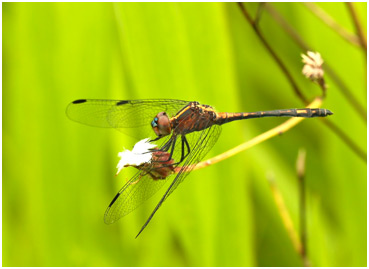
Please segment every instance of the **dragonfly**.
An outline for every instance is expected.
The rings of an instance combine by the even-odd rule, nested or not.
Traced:
[[[193,169],[206,155],[217,141],[221,133],[221,125],[238,120],[268,117],[302,117],[306,118],[325,117],[333,114],[330,110],[317,108],[288,109],[238,113],[216,112],[212,106],[198,103],[200,102],[169,99],[115,100],[80,99],[72,102],[67,106],[66,113],[71,120],[90,126],[106,128],[114,128],[128,135],[139,138],[148,138],[157,144],[156,148],[152,150],[153,154],[150,162],[138,167],[138,172],[123,186],[110,203],[105,213],[104,220],[106,224],[111,224],[130,213],[155,194],[167,182],[171,183],[149,217],[140,230],[136,238],[141,234],[163,203]]]

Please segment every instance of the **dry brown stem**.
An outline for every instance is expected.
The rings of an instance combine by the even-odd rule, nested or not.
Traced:
[[[352,44],[357,45],[355,46],[360,46],[360,42],[359,38],[355,35],[354,35],[349,32],[338,23],[326,12],[315,3],[307,2],[303,4],[317,17],[344,39]]]

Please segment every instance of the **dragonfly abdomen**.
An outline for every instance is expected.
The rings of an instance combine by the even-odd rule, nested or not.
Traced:
[[[306,118],[319,117],[325,117],[334,113],[326,109],[315,108],[309,109],[311,108],[304,108],[302,109],[285,109],[281,110],[261,111],[245,113],[227,113],[225,112],[221,113],[217,113],[216,123],[220,125],[229,122],[237,120],[246,119],[256,118],[269,117],[302,117]]]

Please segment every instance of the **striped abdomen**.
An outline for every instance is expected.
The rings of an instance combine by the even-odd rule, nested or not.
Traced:
[[[217,113],[216,124],[220,125],[229,122],[236,120],[255,118],[270,117],[302,117],[306,118],[319,117],[325,117],[334,114],[329,110],[325,109],[313,108],[314,109],[306,108],[301,109],[287,109],[279,110],[263,111],[244,113],[227,113],[225,112],[221,113]]]

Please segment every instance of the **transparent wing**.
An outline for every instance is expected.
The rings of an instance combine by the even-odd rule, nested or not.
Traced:
[[[218,125],[214,125],[207,129],[203,130],[198,138],[196,137],[196,143],[193,139],[194,137],[190,137],[192,144],[194,144],[193,148],[190,154],[183,164],[182,162],[180,173],[179,172],[165,195],[164,201],[177,187],[199,162],[203,160],[206,155],[214,145],[218,139],[221,133],[222,128]]]
[[[68,105],[66,111],[67,116],[72,120],[86,125],[105,128],[115,128],[124,133],[132,136],[141,138],[152,137],[156,137],[151,127],[151,122],[158,113],[164,111],[171,117],[188,104],[188,101],[168,99],[125,100],[108,100],[86,99],[81,99],[73,102]]]
[[[192,170],[205,156],[214,145],[218,139],[220,135],[221,131],[221,126],[217,125],[214,125],[200,132],[196,132],[186,135],[186,137],[189,136],[189,142],[192,147],[189,155],[181,165],[181,169],[174,179],[169,187],[153,211],[139,232],[136,237],[138,237],[140,234],[146,227],[162,204],[177,187]]]
[[[177,182],[174,188],[171,188],[170,194],[188,173],[184,173],[183,172],[192,170],[195,163],[202,159],[214,144],[219,136],[221,128],[220,126],[214,126],[203,131],[190,133],[185,136],[189,144],[190,150],[189,155],[187,149],[182,140],[181,136],[176,137],[172,158],[176,164],[175,166],[180,170],[180,174],[172,174],[163,179],[154,180],[147,172],[150,172],[150,168],[138,172],[133,178],[128,181],[114,198],[107,209],[105,215],[105,222],[109,224],[114,222],[133,211],[145,201],[155,194],[166,182],[172,180]],[[168,136],[158,140],[161,142],[159,148],[163,148],[168,142],[172,141],[173,137]],[[188,156],[180,162],[184,154]],[[173,144],[167,151],[171,152]],[[159,168],[152,165],[152,169]],[[190,164],[188,161],[189,157],[191,160]],[[183,175],[179,177],[182,172]]]
[[[170,176],[163,180],[154,180],[147,174],[143,171],[139,171],[133,178],[128,181],[114,198],[107,209],[105,213],[104,220],[106,224],[111,224],[133,211],[145,201],[157,192],[168,180]]]
[[[133,211],[145,201],[151,197],[169,180],[174,178],[176,174],[172,174],[163,179],[153,179],[149,172],[150,172],[156,169],[160,169],[160,164],[156,163],[148,167],[144,170],[140,170],[135,176],[126,183],[112,201],[106,211],[104,219],[105,223],[109,224],[114,222]],[[173,159],[175,164],[174,168],[179,166],[182,155],[182,141],[180,136],[175,139],[175,144],[168,148],[168,152],[171,152],[173,146],[173,151],[171,159]],[[169,142],[175,137],[167,136],[155,142],[160,150]]]

